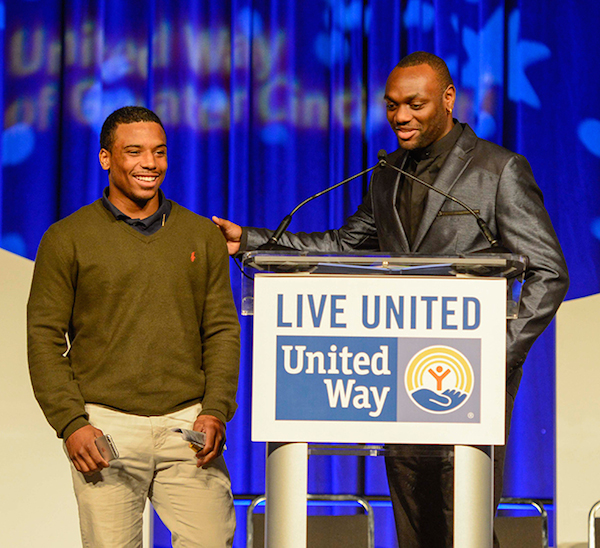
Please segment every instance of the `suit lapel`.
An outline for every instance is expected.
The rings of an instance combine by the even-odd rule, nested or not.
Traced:
[[[474,147],[477,140],[475,133],[465,124],[463,131],[457,142],[444,163],[434,183],[436,188],[450,194],[452,189],[457,181],[471,161]],[[412,247],[412,251],[416,252],[437,216],[446,199],[444,196],[430,189],[427,199],[425,210]]]

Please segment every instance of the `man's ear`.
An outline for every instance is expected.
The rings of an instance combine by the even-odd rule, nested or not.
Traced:
[[[103,148],[102,148],[99,153],[99,158],[100,164],[103,170],[109,170],[110,168],[110,152]]]
[[[456,91],[455,86],[451,84],[445,89],[443,96],[444,105],[446,110],[449,114],[453,112],[456,95]]]

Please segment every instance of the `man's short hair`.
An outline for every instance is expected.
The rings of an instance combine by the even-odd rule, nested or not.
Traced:
[[[106,119],[103,124],[100,135],[100,147],[110,151],[114,143],[116,129],[118,125],[139,122],[153,122],[157,123],[164,129],[164,127],[159,117],[152,111],[144,107],[138,106],[125,106],[111,113]]]
[[[446,90],[448,86],[453,85],[453,81],[448,68],[444,60],[437,56],[428,52],[422,51],[416,51],[406,56],[398,63],[397,68],[403,68],[427,64],[433,69],[437,76],[441,85],[442,91]]]

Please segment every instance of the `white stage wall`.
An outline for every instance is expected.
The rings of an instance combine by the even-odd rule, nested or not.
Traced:
[[[600,499],[600,294],[564,302],[557,315],[556,423],[556,479],[555,483],[556,533],[556,544],[558,548],[587,548],[587,518],[592,505]]]
[[[47,422],[34,398],[29,378],[26,353],[26,306],[34,262],[0,249],[0,343],[2,360],[0,373],[0,546],[7,547],[37,546],[47,548],[81,547],[75,498],[73,494],[68,460],[62,449],[62,443]]]

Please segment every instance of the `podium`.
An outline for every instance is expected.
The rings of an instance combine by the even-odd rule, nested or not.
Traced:
[[[454,446],[455,478],[454,545],[463,548],[491,548],[493,532],[493,445],[505,444],[506,321],[517,317],[527,257],[512,254],[448,256],[365,254],[348,255],[253,251],[243,255],[244,282],[241,313],[254,315],[252,441],[267,441],[266,514],[266,548],[304,548],[306,544],[306,505],[309,444],[334,444],[336,451],[375,455],[390,454],[394,444],[421,444]]]

